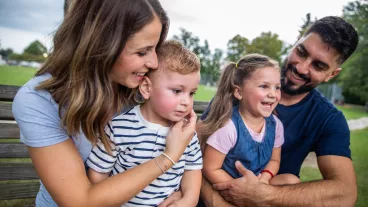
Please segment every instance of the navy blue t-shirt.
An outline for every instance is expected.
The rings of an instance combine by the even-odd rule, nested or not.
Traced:
[[[279,104],[276,108],[277,115],[283,124],[284,130],[285,141],[282,147],[282,152],[280,168],[278,174],[289,173],[299,176],[301,166],[308,153],[314,151],[317,156],[330,155],[336,155],[351,158],[350,143],[350,132],[345,118],[342,113],[338,110],[324,97],[316,90],[314,89],[301,101],[298,103],[290,106],[286,106]],[[210,107],[208,107],[201,117],[201,121],[207,117]]]

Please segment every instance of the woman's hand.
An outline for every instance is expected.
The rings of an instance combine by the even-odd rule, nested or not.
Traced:
[[[180,190],[177,191],[172,194],[159,205],[158,207],[167,207],[179,200],[183,197],[182,191]]]
[[[194,111],[193,109],[186,119],[184,119],[174,124],[170,130],[166,139],[166,143],[165,154],[166,154],[171,157],[174,161],[178,161],[182,155],[185,149],[194,135],[197,117]]]

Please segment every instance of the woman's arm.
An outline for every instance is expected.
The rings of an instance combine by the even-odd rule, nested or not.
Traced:
[[[101,173],[94,170],[90,168],[89,168],[87,172],[88,177],[92,184],[94,184],[102,181],[108,178],[109,177],[109,173]]]
[[[233,179],[229,174],[222,169],[222,165],[226,155],[217,150],[208,144],[205,149],[204,155],[203,158],[203,168],[202,170],[204,175],[210,182],[214,184],[216,183],[228,181]]]
[[[281,147],[276,147],[278,148],[273,148],[272,155],[270,160],[264,169],[264,170],[269,171],[274,175],[276,175],[278,172],[280,164],[281,154]],[[265,183],[268,184],[269,184],[269,182],[272,177],[270,173],[266,172],[261,172],[260,175],[260,181]]]
[[[76,147],[71,139],[67,140],[57,144],[45,147],[28,147],[30,156],[37,172],[41,180],[55,201],[60,206],[119,206],[128,201],[142,190],[162,173],[154,160],[149,161],[131,169],[93,185],[89,180],[86,174],[84,164]],[[173,160],[178,161],[192,137],[194,133],[196,116],[192,110],[189,122],[184,125],[183,121],[176,123],[171,129],[167,138],[165,153],[170,156]],[[169,168],[173,166],[168,162],[167,162]]]

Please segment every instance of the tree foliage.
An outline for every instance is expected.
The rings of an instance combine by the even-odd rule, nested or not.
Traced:
[[[276,60],[281,63],[282,56],[286,53],[288,46],[281,40],[280,40],[278,35],[271,32],[262,32],[258,37],[254,38],[251,42],[246,38],[239,35],[234,36],[231,40],[228,41],[227,48],[228,46],[227,53],[227,60],[234,62],[238,61],[242,57],[247,54],[254,53],[259,53],[270,57]]]
[[[206,82],[214,83],[218,79],[220,72],[220,63],[222,59],[223,52],[219,49],[215,49],[215,53],[212,55],[208,41],[204,39],[204,43],[202,45],[198,36],[195,36],[192,32],[188,31],[183,28],[180,28],[180,35],[173,35],[173,39],[177,40],[183,44],[187,48],[195,53],[199,57],[201,65],[201,83],[208,83]]]
[[[45,53],[47,53],[47,49],[46,48],[42,43],[37,40],[33,42],[30,45],[24,49],[24,53],[26,53],[38,56],[41,55],[41,56]]]
[[[363,104],[368,102],[368,45],[368,5],[367,1],[354,1],[345,6],[343,12],[343,18],[352,24],[356,29],[358,33],[359,37],[359,43],[357,48],[355,52],[346,62],[342,67],[343,69],[341,73],[339,74],[338,81],[342,87],[344,96],[346,102],[358,104]]]

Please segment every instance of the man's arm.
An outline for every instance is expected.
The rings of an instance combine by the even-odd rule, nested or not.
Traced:
[[[200,196],[206,207],[233,207],[235,206],[225,200],[224,199],[217,190],[213,189],[212,185],[203,177],[202,179],[202,183],[201,187]]]
[[[243,177],[232,181],[215,185],[215,189],[222,190],[221,194],[229,201],[239,206],[326,206],[354,206],[357,198],[357,189],[355,173],[353,167],[352,161],[348,158],[340,156],[328,155],[318,157],[318,165],[324,180],[306,182],[294,185],[280,186],[273,186],[260,183],[252,172],[246,169],[237,161],[236,166],[240,173],[244,175]]]

